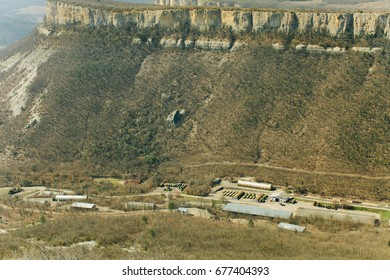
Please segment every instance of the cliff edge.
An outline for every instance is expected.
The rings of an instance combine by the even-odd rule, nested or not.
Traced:
[[[48,0],[46,20],[47,25],[63,26],[68,25],[77,25],[95,27],[110,27],[136,29],[143,29],[158,28],[169,31],[186,31],[203,32],[221,30],[230,30],[237,34],[248,33],[276,32],[287,34],[321,33],[333,37],[356,37],[371,36],[390,39],[390,12],[356,12],[352,13],[340,12],[331,12],[267,11],[254,9],[193,7],[184,7],[178,8],[155,6],[140,7],[128,5],[123,5],[119,8],[114,5],[103,5],[93,1],[89,2],[59,0]]]

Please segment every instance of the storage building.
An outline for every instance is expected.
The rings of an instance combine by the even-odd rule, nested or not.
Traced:
[[[352,211],[338,210],[320,209],[298,208],[295,216],[302,217],[306,217],[310,218],[313,217],[317,217],[325,219],[332,219],[340,221],[349,221],[357,223],[367,224],[372,225],[376,225],[380,223],[380,215],[373,213],[364,213]]]
[[[272,184],[264,183],[254,182],[239,180],[238,182],[238,186],[240,186],[252,188],[267,190],[273,190],[274,188]]]
[[[153,203],[141,202],[128,202],[127,205],[127,209],[130,210],[154,210],[156,207],[157,206]]]
[[[269,195],[269,199],[272,201],[279,202],[285,202],[287,201],[289,197],[287,193],[283,190],[278,190]]]
[[[185,207],[179,207],[178,206],[177,211],[185,215],[188,215],[189,213],[189,209]]]
[[[81,210],[83,211],[88,210],[92,211],[97,210],[97,209],[95,204],[87,203],[78,202],[74,202],[71,206],[72,209],[77,210]]]
[[[78,200],[86,200],[87,198],[87,196],[83,195],[55,195],[53,199],[53,201],[61,201]]]
[[[224,211],[253,215],[259,216],[288,219],[292,216],[292,211],[274,209],[257,206],[248,205],[233,203],[228,203],[221,209]]]
[[[305,229],[305,227],[300,226],[292,224],[282,222],[278,224],[278,228],[292,231],[299,232],[303,232]]]

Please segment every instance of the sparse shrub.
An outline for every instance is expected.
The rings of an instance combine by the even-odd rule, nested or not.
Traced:
[[[154,238],[156,237],[157,233],[155,229],[150,229],[150,231],[149,232],[151,237]]]
[[[43,224],[46,222],[46,217],[43,215],[41,215],[39,219],[39,221],[42,225]]]
[[[149,221],[147,216],[142,216],[142,221],[146,224],[148,224],[148,220]]]
[[[175,209],[175,205],[171,200],[168,204],[168,209],[172,211],[173,210]]]

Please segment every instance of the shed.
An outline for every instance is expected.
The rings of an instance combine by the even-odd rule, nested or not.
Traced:
[[[156,207],[155,203],[139,202],[128,202],[127,205],[127,209],[132,210],[154,210]]]
[[[189,209],[184,207],[179,207],[178,206],[177,211],[185,215],[188,215],[189,213]]]
[[[53,201],[61,201],[78,200],[83,200],[87,199],[87,196],[85,195],[55,195],[55,198],[54,196]]]
[[[267,190],[273,190],[274,188],[272,184],[264,183],[254,182],[239,180],[238,182],[238,186],[240,186],[252,188]]]
[[[278,190],[269,195],[269,199],[272,201],[281,202],[286,202],[289,197],[287,193],[283,190]]]
[[[97,209],[95,204],[79,202],[75,202],[71,205],[71,209],[72,208],[76,210],[97,210]]]
[[[305,227],[300,226],[292,224],[282,222],[278,224],[278,228],[292,231],[299,232],[303,232],[305,229]]]
[[[277,218],[289,219],[292,215],[292,211],[274,209],[257,206],[248,205],[233,203],[229,203],[224,206],[222,210],[225,211],[237,213],[247,214],[251,215],[262,216],[268,217]]]

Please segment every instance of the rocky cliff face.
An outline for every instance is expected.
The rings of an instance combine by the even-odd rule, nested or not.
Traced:
[[[188,29],[199,32],[222,29],[230,29],[237,33],[242,32],[250,32],[257,33],[271,31],[286,33],[303,33],[318,32],[325,33],[333,37],[348,36],[358,37],[368,35],[390,38],[390,12],[340,13],[276,11],[246,10],[242,9],[235,10],[219,8],[167,8],[144,10],[146,9],[118,9],[108,6],[104,8],[71,3],[64,1],[48,0],[46,21],[48,24],[61,25],[78,24],[86,26],[101,26],[124,27],[140,29],[155,27],[172,30],[179,29]]]

